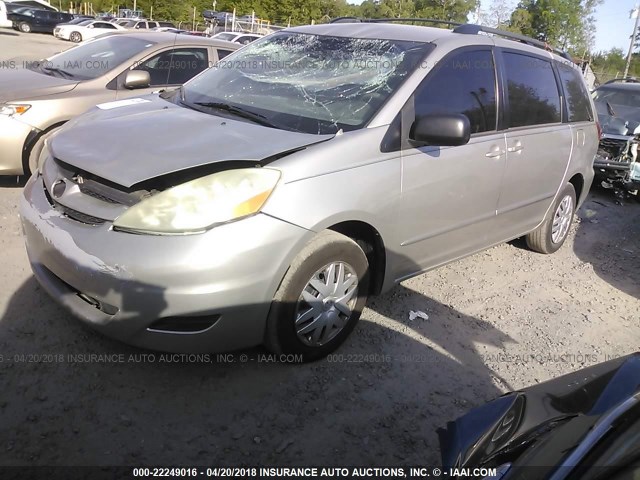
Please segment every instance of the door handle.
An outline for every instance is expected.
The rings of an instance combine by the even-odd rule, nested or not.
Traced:
[[[497,158],[503,155],[504,155],[505,151],[503,150],[498,149],[494,149],[485,154],[485,157],[490,158]]]
[[[507,151],[511,153],[517,153],[521,152],[524,148],[519,140],[511,147],[507,148]]]

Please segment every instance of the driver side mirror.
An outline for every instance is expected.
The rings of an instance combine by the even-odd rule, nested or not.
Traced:
[[[129,89],[149,88],[151,82],[150,75],[148,71],[140,70],[131,70],[127,72],[124,83],[124,87]]]
[[[470,122],[467,116],[462,114],[428,114],[416,118],[410,129],[409,140],[414,144],[418,146],[428,145],[437,146],[458,146],[468,144],[470,137]]]

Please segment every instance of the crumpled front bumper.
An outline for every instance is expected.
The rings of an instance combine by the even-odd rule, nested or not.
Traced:
[[[20,207],[28,255],[35,276],[46,291],[64,307],[87,324],[106,335],[127,343],[156,350],[176,352],[209,352],[226,351],[254,346],[262,343],[266,319],[273,296],[293,257],[314,233],[263,214],[214,228],[204,234],[177,236],[138,235],[114,231],[109,222],[101,225],[89,225],[71,219],[53,207],[46,195],[41,176],[33,176],[25,187]],[[160,331],[154,328],[158,319],[170,319],[174,322],[194,317],[217,318],[214,324],[205,330],[196,332]]]

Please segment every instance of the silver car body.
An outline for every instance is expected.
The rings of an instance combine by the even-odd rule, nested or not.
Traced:
[[[422,80],[451,51],[472,46],[512,49],[559,61],[559,57],[543,50],[496,37],[457,34],[443,29],[379,24],[334,24],[293,28],[288,31],[341,37],[382,38],[433,43],[434,47],[422,68],[416,68],[362,129],[334,134],[316,135],[276,129],[193,111],[153,96],[142,98],[140,103],[106,111],[95,109],[67,125],[50,143],[50,154],[40,175],[32,177],[25,188],[21,208],[29,256],[36,276],[46,290],[78,317],[109,336],[140,346],[169,351],[219,351],[247,347],[263,342],[266,319],[275,291],[296,255],[316,234],[325,230],[373,232],[381,247],[374,270],[373,292],[384,292],[404,279],[530,232],[543,222],[562,187],[570,181],[576,186],[579,203],[585,199],[593,177],[592,165],[598,142],[596,121],[572,124],[568,122],[472,135],[467,146],[381,149],[393,123]],[[133,235],[112,229],[112,221],[129,207],[124,203],[107,203],[75,176],[78,169],[102,179],[104,184],[126,189],[153,179],[196,167],[239,160],[278,169],[283,177],[260,213],[198,234],[181,236]],[[157,319],[213,315],[219,319],[205,331],[187,333],[155,329]],[[68,185],[57,198],[52,188],[61,181]],[[99,142],[105,132],[120,140],[116,142]],[[95,226],[82,221],[82,216],[101,219]]]
[[[144,33],[120,33],[119,36],[149,41],[148,48],[116,65],[109,65],[108,70],[96,78],[83,81],[42,74],[27,68],[5,68],[0,71],[0,104],[26,104],[31,106],[24,114],[17,116],[0,115],[0,175],[19,175],[24,173],[30,151],[41,136],[87,110],[96,104],[118,100],[153,92],[172,85],[153,85],[148,88],[136,89],[125,88],[124,81],[127,72],[156,55],[182,48],[199,47],[207,50],[208,60],[207,68],[218,61],[218,50],[233,51],[240,47],[237,44],[197,37],[158,32],[146,32]],[[101,41],[100,37],[71,48],[81,48],[88,43]],[[87,59],[82,62],[103,62],[103,58]],[[47,62],[55,63],[56,56],[52,56]]]

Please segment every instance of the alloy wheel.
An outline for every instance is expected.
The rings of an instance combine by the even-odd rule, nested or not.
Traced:
[[[552,240],[555,244],[562,242],[568,233],[573,215],[573,200],[570,195],[566,195],[559,204],[554,215],[554,218],[552,226]]]

